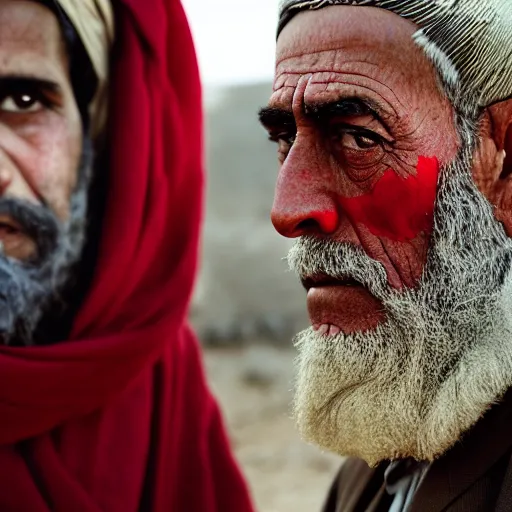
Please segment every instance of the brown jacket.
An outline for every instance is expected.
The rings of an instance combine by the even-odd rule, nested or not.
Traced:
[[[479,423],[450,451],[432,465],[416,494],[410,512],[512,512],[512,387],[500,405],[493,407]],[[384,473],[387,463],[381,465],[375,469],[371,469],[362,461],[350,458],[343,466],[331,490],[323,512],[387,512],[392,501],[384,489]]]

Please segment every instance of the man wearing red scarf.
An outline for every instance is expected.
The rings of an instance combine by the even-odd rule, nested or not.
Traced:
[[[217,405],[206,386],[197,344],[185,321],[196,268],[202,193],[202,125],[200,89],[194,50],[180,0],[0,0],[0,14],[0,332],[0,511],[5,512],[248,512],[252,510],[246,487],[231,455]]]

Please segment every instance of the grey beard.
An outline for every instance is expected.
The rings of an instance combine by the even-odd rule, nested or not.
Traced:
[[[421,281],[415,290],[396,291],[388,286],[383,265],[369,258],[361,249],[347,245],[303,237],[289,254],[290,267],[302,277],[323,273],[336,278],[351,277],[361,282],[383,303],[387,320],[373,331],[332,337],[325,337],[310,329],[298,334],[296,342],[298,348],[296,394],[294,406],[295,417],[303,437],[330,451],[361,458],[373,466],[383,460],[412,457],[418,460],[433,460],[448,450],[512,384],[512,276],[511,272],[512,244],[500,223],[495,220],[491,206],[475,186],[471,176],[472,151],[466,149],[461,151],[455,161],[442,170],[436,208],[434,228],[427,261]]]
[[[68,220],[63,224],[47,206],[35,206],[24,201],[10,198],[0,200],[0,212],[12,215],[35,241],[38,255],[30,261],[19,261],[0,254],[0,343],[7,345],[28,346],[35,344],[36,333],[39,323],[49,313],[59,312],[56,318],[65,314],[67,304],[63,297],[64,291],[75,283],[77,266],[81,258],[85,243],[88,192],[91,176],[93,155],[90,141],[86,138],[81,162],[78,171],[78,182],[70,201],[70,214]],[[50,343],[57,340],[40,340],[39,343]]]

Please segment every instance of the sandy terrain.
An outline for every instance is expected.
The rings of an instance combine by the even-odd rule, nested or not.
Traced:
[[[211,344],[238,346],[245,343],[253,348],[206,350],[206,361],[211,383],[224,411],[238,458],[250,483],[259,512],[318,512],[340,463],[338,458],[322,454],[315,448],[304,444],[298,437],[289,412],[293,374],[294,351],[263,348],[256,339],[272,339],[278,346],[289,347],[292,334],[309,325],[304,292],[295,275],[287,270],[287,265],[282,259],[288,252],[291,243],[276,233],[269,219],[277,173],[276,147],[269,143],[256,118],[257,110],[267,102],[272,88],[270,82],[216,90],[207,102],[207,138],[208,186],[201,272],[194,300],[191,319],[200,339]]]
[[[254,346],[246,349],[206,349],[205,359],[211,385],[222,406],[236,453],[250,484],[257,507],[258,512],[316,512],[320,509],[331,481],[342,461],[337,457],[321,453],[318,449],[303,443],[298,437],[289,412],[293,374],[293,351]]]

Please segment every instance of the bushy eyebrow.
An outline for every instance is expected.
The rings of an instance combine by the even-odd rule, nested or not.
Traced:
[[[305,115],[319,120],[328,120],[334,117],[348,117],[365,116],[369,115],[380,121],[380,115],[376,106],[367,100],[355,97],[353,98],[346,98],[330,102],[310,105],[305,105]]]
[[[266,128],[270,128],[278,126],[281,127],[286,126],[295,127],[296,123],[293,114],[289,111],[284,109],[272,107],[265,107],[260,110],[258,115],[260,123]]]
[[[28,75],[0,75],[0,91],[9,90],[26,87],[27,86],[35,87],[56,94],[61,93],[61,88],[59,84],[55,82]]]
[[[351,98],[346,98],[330,102],[310,105],[306,105],[304,113],[305,116],[317,122],[324,123],[335,117],[345,117],[370,116],[379,121],[385,127],[387,127],[382,118],[379,107],[370,101],[355,97]],[[259,120],[266,128],[270,128],[278,126],[295,126],[295,120],[292,112],[283,108],[271,107],[265,107],[260,110],[259,115]]]

